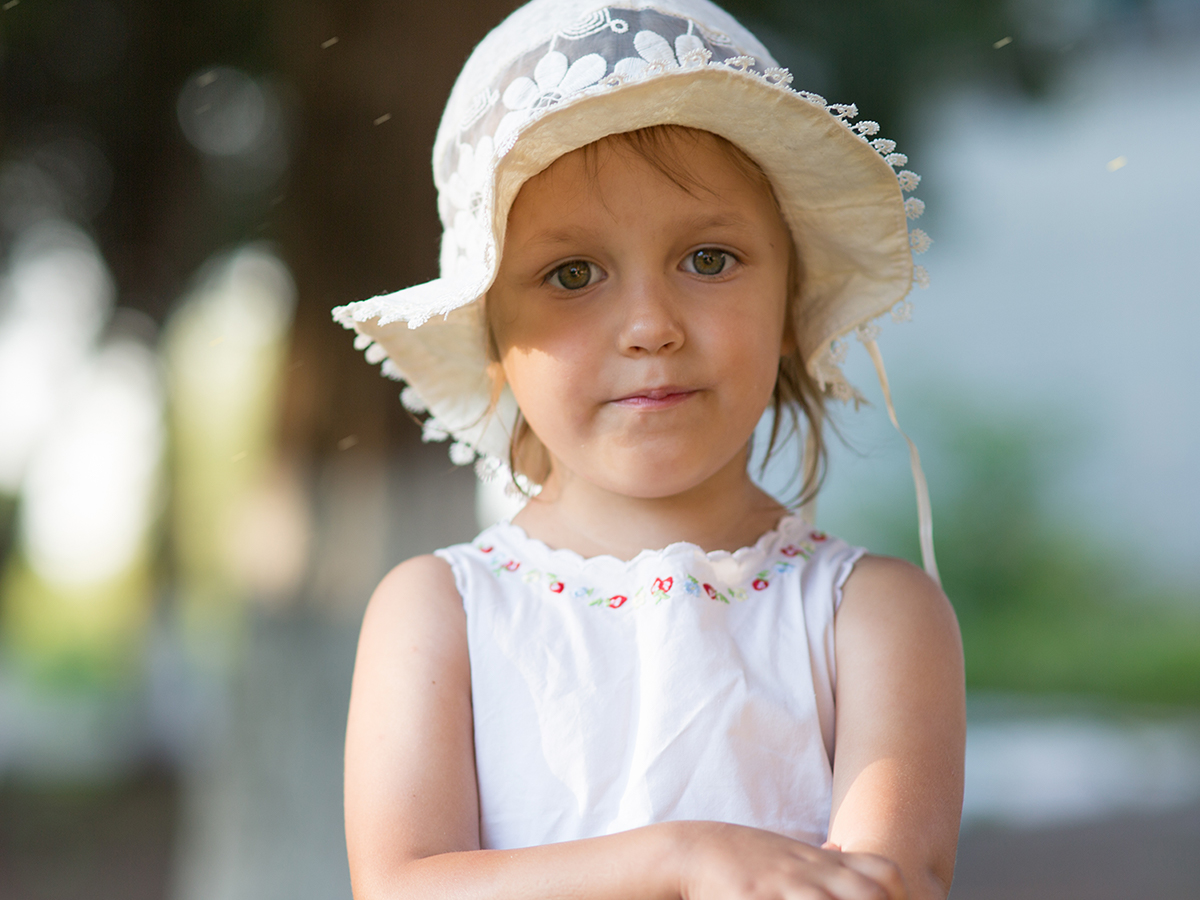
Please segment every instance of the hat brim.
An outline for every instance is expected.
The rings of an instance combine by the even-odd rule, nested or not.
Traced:
[[[565,154],[609,135],[659,124],[674,124],[712,132],[734,143],[759,164],[774,186],[785,219],[792,232],[805,273],[795,317],[802,354],[810,367],[831,342],[891,309],[909,293],[913,278],[913,264],[902,192],[893,169],[871,144],[825,107],[756,74],[718,65],[662,73],[653,79],[583,95],[528,124],[497,168],[493,230],[501,249],[509,209],[524,182]]]
[[[334,318],[375,342],[392,361],[392,372],[413,387],[443,429],[482,453],[505,460],[518,407],[507,391],[492,412],[492,384],[487,372],[486,325],[480,302],[494,279],[502,251],[509,210],[523,184],[565,154],[607,136],[659,124],[673,124],[709,131],[731,141],[758,163],[772,183],[801,260],[805,279],[793,313],[797,342],[810,372],[814,372],[832,342],[893,308],[912,289],[913,263],[902,191],[892,167],[871,144],[817,98],[796,93],[757,74],[721,65],[659,73],[652,79],[615,86],[601,86],[549,108],[525,125],[496,165],[492,192],[492,232],[497,250],[492,271],[440,279],[336,309]]]

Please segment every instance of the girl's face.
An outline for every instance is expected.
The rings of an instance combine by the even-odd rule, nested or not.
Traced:
[[[511,209],[500,270],[486,302],[503,372],[529,425],[551,455],[550,485],[580,478],[600,489],[642,499],[676,496],[736,467],[745,475],[747,442],[772,394],[780,356],[789,346],[785,337],[790,237],[767,186],[751,179],[712,134],[671,132],[665,148],[692,188],[686,191],[626,145],[610,140],[565,155],[522,187]]]

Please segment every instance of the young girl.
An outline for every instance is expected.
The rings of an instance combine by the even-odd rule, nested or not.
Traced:
[[[448,103],[433,155],[445,232],[441,279],[337,310],[372,360],[409,384],[402,399],[414,411],[428,410],[427,437],[455,437],[451,457],[492,472],[505,467],[531,497],[521,511],[472,542],[402,563],[380,583],[364,619],[353,686],[346,749],[346,827],[355,897],[670,898],[945,898],[951,880],[961,800],[964,722],[961,650],[954,614],[935,581],[925,504],[921,511],[928,575],[901,561],[868,555],[820,532],[755,486],[747,471],[751,437],[766,408],[783,435],[789,414],[805,420],[804,498],[819,483],[824,400],[855,397],[838,369],[839,339],[857,329],[883,374],[870,320],[902,303],[914,277],[911,254],[928,240],[905,221],[921,212],[902,156],[853,110],[798,91],[751,34],[706,0],[629,0],[617,5],[535,0],[500,25],[470,57]]]

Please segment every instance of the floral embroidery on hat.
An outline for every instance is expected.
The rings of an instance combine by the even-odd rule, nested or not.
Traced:
[[[500,121],[495,133],[495,146],[508,147],[515,134],[528,122],[537,117],[540,110],[556,104],[563,99],[598,83],[607,74],[608,62],[597,53],[587,54],[570,63],[563,52],[551,49],[537,63],[532,78],[522,75],[512,81],[501,95],[501,102],[511,111]]]
[[[413,329],[426,323],[446,325],[473,340],[468,316],[447,315],[476,302],[491,282],[501,253],[495,232],[497,204],[505,195],[497,178],[502,162],[532,122],[556,108],[666,76],[666,81],[685,80],[706,70],[722,73],[721,83],[756,82],[824,111],[847,132],[871,148],[892,170],[905,196],[921,183],[894,141],[879,136],[879,123],[860,119],[855,104],[831,103],[816,93],[797,89],[792,74],[758,49],[752,35],[733,23],[716,28],[702,4],[632,4],[613,6],[581,4],[573,15],[553,16],[554,27],[514,26],[508,19],[493,34],[505,31],[502,43],[490,37],[476,49],[458,81],[435,145],[435,181],[439,189],[438,210],[444,229],[440,255],[441,275],[435,290],[432,283],[339,308],[334,315],[347,328],[404,321]],[[405,355],[410,342],[366,340],[361,347],[372,364],[383,364],[386,376],[419,384],[406,390],[406,407],[430,416],[424,434],[426,440],[454,439],[450,456],[457,465],[477,464],[485,472],[511,478],[499,461],[504,455],[503,428],[480,429],[478,416],[464,415],[461,396],[448,397],[429,383],[443,368],[452,369],[471,403],[487,406],[487,379],[477,377],[484,364],[469,354],[445,354],[456,363],[412,365]],[[827,396],[846,402],[861,399],[832,357],[825,353],[810,361],[811,373]],[[916,255],[930,248],[931,239],[923,230],[907,230],[908,252]],[[919,199],[902,197],[906,222],[919,218],[925,207]],[[908,319],[909,302],[900,300],[891,310],[896,321]],[[913,284],[927,286],[929,274],[921,267],[912,268]],[[515,414],[506,407],[503,422]],[[547,11],[556,0],[542,0]],[[707,91],[696,92],[703,104]],[[465,385],[480,385],[473,394]]]
[[[628,31],[628,23],[623,19],[614,19],[609,9],[603,9],[586,15],[574,24],[560,31],[559,35],[570,40],[579,40],[593,35],[605,30],[609,30],[614,34],[623,34]]]
[[[639,31],[634,37],[634,48],[639,56],[621,59],[614,66],[614,74],[623,81],[633,81],[667,71],[705,66],[712,59],[712,52],[705,47],[701,38],[695,35],[690,26],[688,32],[675,38],[674,47],[660,34],[647,30]]]

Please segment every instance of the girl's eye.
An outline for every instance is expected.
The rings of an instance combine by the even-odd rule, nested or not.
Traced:
[[[723,251],[712,248],[703,248],[692,253],[687,259],[687,269],[701,275],[711,276],[719,274],[724,270],[729,256]]]
[[[548,277],[548,281],[555,286],[569,290],[578,290],[588,286],[596,280],[600,273],[599,269],[590,263],[582,260],[573,260],[558,267]]]

